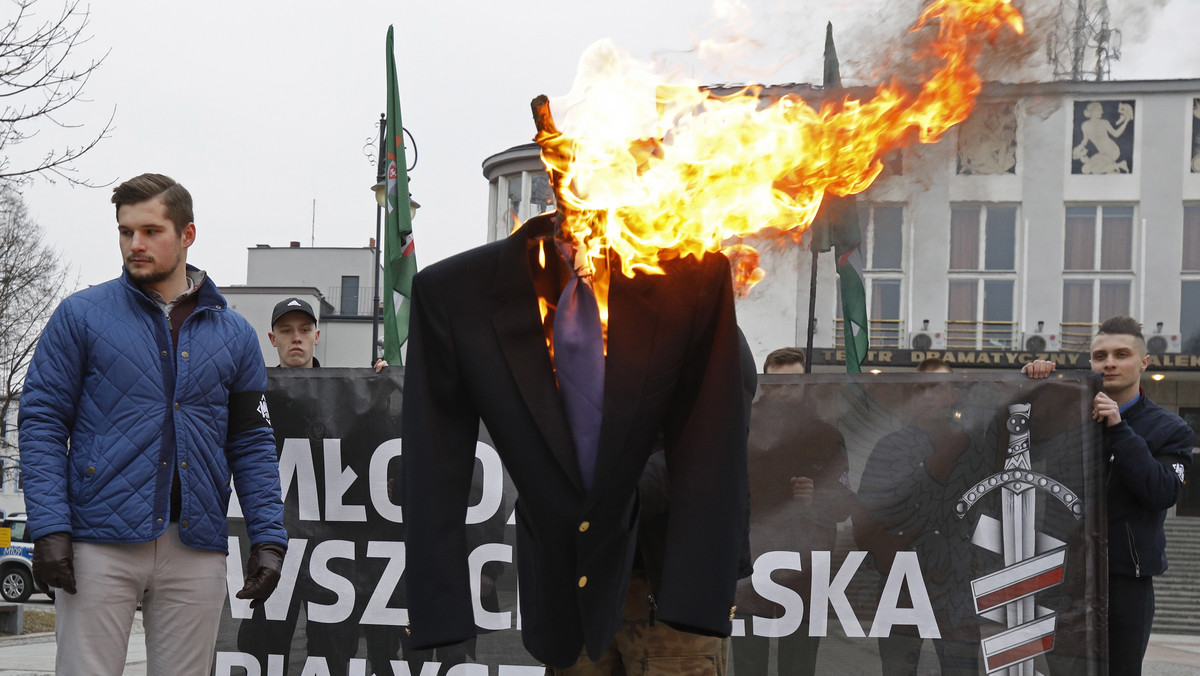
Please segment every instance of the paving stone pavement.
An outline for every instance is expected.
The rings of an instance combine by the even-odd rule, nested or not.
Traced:
[[[16,636],[0,635],[0,676],[53,676],[56,644],[52,633]],[[1156,634],[1152,636],[1143,668],[1143,676],[1200,676],[1200,636]],[[147,676],[145,647],[139,612],[129,646],[124,676]]]

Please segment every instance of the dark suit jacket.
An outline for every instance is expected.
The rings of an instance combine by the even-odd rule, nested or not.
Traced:
[[[718,255],[669,261],[666,275],[637,274],[632,280],[614,270],[610,287],[604,413],[594,485],[585,492],[548,352],[533,284],[529,252],[539,237],[553,237],[553,214],[533,218],[509,238],[474,249],[426,268],[414,280],[403,416],[407,581],[413,647],[423,648],[461,641],[474,636],[464,526],[479,419],[484,421],[517,488],[517,560],[524,645],[534,657],[555,667],[573,665],[584,645],[594,659],[608,646],[621,622],[635,544],[638,478],[661,431],[671,474],[671,511],[662,586],[656,595],[660,620],[712,635],[728,635],[747,497],[744,414],[741,399],[737,335],[728,262]]]
[[[670,478],[667,471],[665,453],[657,446],[648,461],[639,482],[639,497],[641,505],[641,515],[638,536],[638,563],[655,593],[661,584],[660,573],[665,555],[666,534],[670,512]],[[741,361],[743,410],[746,417],[748,434],[750,416],[757,389],[756,364],[750,347],[743,332],[738,329],[739,355]],[[750,505],[749,499],[744,511],[745,535],[740,549],[738,578],[742,579],[751,576],[753,569],[749,539]]]

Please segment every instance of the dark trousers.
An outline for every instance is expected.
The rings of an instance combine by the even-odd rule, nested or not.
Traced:
[[[1142,663],[1147,647],[1152,628],[1155,609],[1153,578],[1147,576],[1139,578],[1116,574],[1109,574],[1109,629],[1108,633],[1109,651],[1109,676],[1139,676],[1142,672]]]
[[[883,676],[915,676],[919,673],[918,669],[925,640],[919,636],[898,633],[885,638],[879,638],[878,646]],[[980,672],[980,657],[981,651],[978,638],[971,640],[958,640],[952,637],[943,637],[932,642],[939,666],[941,676],[977,676]]]
[[[806,620],[794,633],[777,639],[777,675],[782,676],[811,676],[816,673],[816,659],[821,637],[809,637],[809,624]],[[735,674],[739,676],[768,676],[769,652],[770,638],[752,635],[733,637],[731,645],[731,651]],[[746,619],[747,631],[751,628],[750,620]]]

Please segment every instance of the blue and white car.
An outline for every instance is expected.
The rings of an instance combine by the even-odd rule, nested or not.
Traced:
[[[34,591],[45,591],[35,588],[32,572],[33,545],[26,529],[26,516],[22,513],[13,513],[6,516],[0,523],[0,529],[9,529],[8,546],[0,548],[0,601],[21,603],[26,601]],[[0,530],[0,544],[4,543],[3,531]]]

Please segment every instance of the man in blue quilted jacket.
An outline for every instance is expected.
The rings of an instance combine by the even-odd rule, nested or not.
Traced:
[[[57,674],[122,674],[130,630],[138,604],[142,604],[149,674],[209,674],[219,619],[226,595],[227,514],[232,487],[236,489],[252,548],[244,586],[236,595],[259,606],[276,587],[287,543],[273,433],[264,414],[265,367],[256,336],[248,322],[230,308],[203,271],[186,264],[187,250],[196,238],[190,193],[166,175],[142,174],[113,189],[123,267],[122,276],[71,295],[60,304],[46,326],[28,372],[20,414],[20,449],[30,532],[34,538],[34,576],[61,591],[56,598]]]

